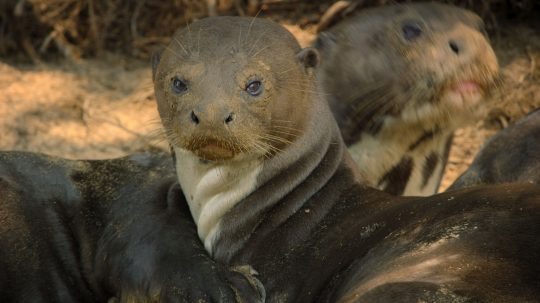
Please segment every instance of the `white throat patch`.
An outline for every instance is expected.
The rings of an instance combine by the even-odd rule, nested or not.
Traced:
[[[235,205],[255,190],[258,175],[262,170],[262,161],[258,159],[254,160],[233,159],[225,163],[202,162],[194,153],[174,146],[176,157],[176,170],[180,185],[187,201],[198,230],[198,234],[208,252],[212,253],[213,243],[220,230],[219,225],[222,217]]]
[[[360,170],[361,174],[370,186],[383,190],[388,183],[379,184],[380,179],[406,156],[412,160],[413,166],[407,180],[405,188],[401,195],[408,196],[425,196],[432,195],[437,192],[440,178],[443,172],[445,158],[439,158],[427,182],[423,185],[423,170],[427,156],[433,153],[441,157],[444,155],[448,138],[455,127],[448,125],[448,129],[442,130],[416,148],[411,151],[410,146],[427,131],[422,124],[415,125],[405,122],[408,118],[400,118],[387,117],[380,131],[375,135],[368,133],[363,133],[360,139],[348,147],[348,151]]]

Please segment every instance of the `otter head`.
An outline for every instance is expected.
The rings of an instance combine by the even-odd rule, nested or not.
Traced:
[[[313,49],[302,50],[292,35],[279,25],[260,19],[233,17],[214,17],[197,21],[175,33],[171,42],[160,55],[155,55],[153,59],[153,78],[159,113],[170,143],[175,147],[194,153],[202,160],[213,161],[226,161],[239,156],[251,158],[271,157],[275,152],[284,148],[298,136],[305,123],[304,117],[309,110],[309,87],[312,81],[312,69],[318,62],[318,53]]]
[[[353,120],[358,121],[359,116],[371,118],[384,115],[397,117],[403,121],[434,128],[437,123],[444,128],[454,128],[475,119],[481,111],[482,106],[494,90],[499,80],[499,69],[496,57],[485,33],[483,21],[474,13],[452,6],[434,3],[423,3],[408,5],[397,5],[366,10],[344,20],[320,35],[317,44],[323,63],[319,77],[327,92],[336,99],[331,105],[338,119],[350,117],[351,106],[356,115]]]

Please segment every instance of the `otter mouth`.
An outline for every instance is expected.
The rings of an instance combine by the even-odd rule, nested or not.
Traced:
[[[491,69],[486,66],[472,62],[470,65],[459,67],[453,75],[449,77],[443,87],[443,94],[445,94],[450,105],[460,108],[479,105],[481,103],[485,101],[497,91],[502,81],[501,75],[500,75],[498,70]]]
[[[446,93],[448,102],[452,105],[456,106],[460,108],[478,104],[484,100],[486,96],[486,85],[478,81],[470,79],[455,81],[447,88]]]
[[[450,90],[453,92],[461,94],[484,94],[484,89],[480,83],[476,81],[472,80],[466,80],[464,81],[460,81],[451,86]]]
[[[220,139],[202,139],[195,142],[191,142],[185,147],[200,158],[204,160],[211,161],[222,161],[231,159],[239,153],[240,151],[234,142],[230,142],[226,140]]]
[[[235,153],[231,150],[216,144],[211,143],[201,148],[200,148],[195,151],[198,156],[206,160],[212,160],[210,161],[220,160],[224,160],[229,159],[234,157]]]

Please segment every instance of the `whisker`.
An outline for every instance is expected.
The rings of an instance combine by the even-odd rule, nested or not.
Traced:
[[[183,50],[186,54],[187,55],[189,56],[190,53],[186,50],[182,43],[179,41],[177,37],[174,37],[173,39]],[[184,57],[179,57],[182,58]]]
[[[266,30],[261,34],[253,44],[249,52],[248,53],[248,57],[252,57],[251,53],[252,53],[253,49],[254,50],[258,43],[261,39],[261,38],[265,37],[269,30]],[[260,51],[256,51],[258,52],[254,55],[252,56],[256,56]],[[269,47],[265,47],[263,49],[267,48]]]
[[[168,46],[167,46],[164,48],[168,50],[179,59],[183,60],[185,58],[179,54]]]
[[[191,32],[190,23],[186,21],[186,26],[188,30],[189,43],[188,44],[189,48],[189,52],[190,54],[192,53],[191,46],[191,39],[192,37]]]
[[[287,131],[293,131],[298,133],[299,134],[303,133],[303,131],[299,129],[291,127],[286,126],[274,125],[270,128],[274,129],[278,129],[284,132]]]
[[[200,56],[200,36],[202,27],[200,27],[198,33],[197,49],[197,56]]]
[[[266,136],[267,136],[271,138],[276,138],[282,140],[288,140],[278,135],[266,134],[263,135]],[[291,143],[290,140],[289,142]]]
[[[294,138],[295,139],[301,137],[301,134],[294,134],[286,132],[277,131],[275,130],[271,130],[271,133],[275,133],[281,136],[289,136]]]
[[[252,147],[259,151],[265,158],[269,159],[268,150],[263,146],[261,146],[261,143],[263,142],[253,141],[252,143]]]
[[[244,41],[248,41],[246,40],[248,39],[253,25],[257,17],[258,17],[262,10],[262,7],[252,19],[249,25],[246,37]]]
[[[270,159],[272,152],[276,152],[272,149],[272,146],[268,144],[261,141],[255,141],[254,144],[254,146],[258,146],[265,158]]]
[[[238,48],[239,50],[242,49],[242,43],[241,39],[242,35],[242,27],[239,28],[238,44]]]
[[[264,136],[262,137],[266,138],[282,142],[287,143],[291,143],[293,142],[289,140],[280,136],[278,136],[270,134],[264,134]]]
[[[277,136],[273,136],[268,134],[264,134],[261,136],[262,135],[257,135],[258,138],[263,140],[265,141],[277,143],[291,144],[292,142],[283,138]],[[272,145],[270,143],[269,146],[276,147]]]
[[[251,55],[248,54],[248,57],[255,57],[260,53],[266,49],[270,47],[269,46],[265,46],[267,47],[264,47],[257,51],[255,54]]]

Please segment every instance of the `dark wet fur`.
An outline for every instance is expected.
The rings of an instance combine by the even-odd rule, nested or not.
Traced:
[[[0,152],[0,280],[0,302],[104,302],[113,297],[119,302],[194,302],[200,299],[230,302],[236,300],[237,294],[232,287],[241,292],[247,301],[258,300],[258,294],[241,274],[226,268],[210,259],[201,245],[187,205],[177,184],[174,169],[168,156],[160,154],[141,154],[113,160],[93,161],[72,161],[37,154],[18,152]]]
[[[330,102],[330,106],[335,116],[346,144],[349,146],[359,141],[363,133],[367,133],[376,136],[382,128],[385,118],[389,116],[395,116],[399,115],[402,109],[400,102],[396,102],[399,98],[391,92],[391,86],[381,86],[376,87],[358,88],[359,92],[356,97],[348,101],[343,100],[340,102]]]
[[[486,142],[475,158],[472,164],[447,190],[450,190],[484,184],[490,184],[516,182],[522,182],[540,184],[540,109],[537,109],[507,128],[496,134]]]
[[[442,157],[436,153],[432,152],[426,157],[425,162],[422,169],[422,186],[426,186],[438,163]]]
[[[383,190],[391,194],[396,195],[401,195],[405,189],[406,185],[410,178],[414,164],[411,158],[405,156],[398,164],[393,167],[379,180],[378,185],[383,186]]]

